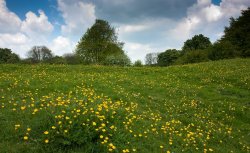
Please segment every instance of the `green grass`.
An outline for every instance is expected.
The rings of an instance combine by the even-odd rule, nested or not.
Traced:
[[[119,152],[134,151],[143,153],[162,152],[250,152],[250,59],[233,59],[180,66],[164,67],[144,67],[140,68],[130,67],[77,66],[69,65],[0,65],[0,152],[7,153],[32,152]],[[24,136],[28,136],[28,140],[24,140]],[[49,134],[43,134],[46,130]],[[45,144],[45,140],[50,141]]]

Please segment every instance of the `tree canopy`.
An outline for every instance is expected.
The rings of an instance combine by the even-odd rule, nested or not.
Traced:
[[[197,35],[196,35],[190,39],[188,39],[188,40],[184,42],[184,45],[182,49],[184,53],[192,50],[202,50],[207,48],[211,46],[212,45],[208,37],[206,37],[201,34]]]
[[[20,60],[19,56],[11,51],[11,49],[5,48],[0,48],[0,63],[16,63],[20,61]]]
[[[157,62],[159,66],[168,66],[173,64],[177,59],[180,55],[180,52],[175,49],[170,49],[166,50],[166,51],[159,54],[158,56],[158,60]]]
[[[109,23],[107,21],[103,20],[97,19],[92,27],[87,30],[87,31],[80,40],[76,48],[76,54],[81,58],[83,63],[88,64],[103,64],[107,57],[110,57],[110,55],[116,56],[125,54],[123,50],[122,51],[123,43],[119,42],[115,30],[115,28],[111,27]]]
[[[28,51],[27,55],[29,59],[30,59],[34,62],[40,62],[50,60],[53,56],[52,51],[48,48],[45,46],[36,46],[32,47],[30,51]]]
[[[250,56],[250,8],[246,9],[248,10],[243,10],[241,16],[236,19],[232,18],[230,19],[230,23],[229,27],[226,27],[224,31],[225,34],[224,35],[221,40],[221,42],[227,41],[234,45],[241,56],[245,57]]]

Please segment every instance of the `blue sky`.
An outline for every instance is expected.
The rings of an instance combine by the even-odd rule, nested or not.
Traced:
[[[229,17],[238,17],[240,14],[240,10],[245,9],[250,6],[250,0],[186,0],[117,0],[0,0],[0,47],[10,48],[24,58],[28,50],[35,45],[46,45],[57,55],[73,52],[76,45],[81,36],[83,35],[87,28],[91,26],[97,18],[105,19],[116,28],[119,40],[125,42],[124,49],[133,61],[139,59],[143,61],[147,53],[154,52],[161,52],[171,48],[180,49],[185,41],[196,34],[203,34],[208,37],[213,42],[219,39],[223,34],[224,27],[228,25]]]

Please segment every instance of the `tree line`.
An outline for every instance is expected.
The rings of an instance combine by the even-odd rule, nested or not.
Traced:
[[[241,16],[236,19],[230,17],[230,25],[224,29],[224,34],[221,39],[217,40],[213,45],[208,38],[201,34],[193,36],[192,38],[185,41],[183,46],[181,50],[169,49],[164,52],[158,53],[151,53],[147,54],[145,60],[145,64],[151,66],[166,66],[182,64],[203,62],[206,61],[214,60],[227,59],[239,57],[243,58],[250,57],[250,7],[246,10],[242,10]]]
[[[112,65],[129,66],[131,65],[131,61],[123,49],[124,43],[119,41],[115,28],[110,25],[107,21],[103,20],[97,19],[93,25],[89,28],[87,30],[78,43],[74,52],[59,56],[54,55],[48,47],[44,46],[33,46],[27,53],[27,58],[21,60],[18,55],[14,53],[8,48],[0,48],[0,63],[27,63],[31,64],[38,63],[63,64],[84,64],[88,65],[92,64],[103,65]],[[196,35],[184,42],[184,44],[181,50],[171,49],[158,53],[150,53],[145,56],[145,65],[152,66],[168,66],[172,65],[202,62],[212,60],[216,60],[240,57],[250,57],[250,7],[246,10],[243,10],[240,17],[236,19],[230,17],[230,26],[225,27],[224,34],[221,39],[212,44],[208,38],[201,34]],[[134,62],[134,66],[143,66],[142,61],[139,60]]]

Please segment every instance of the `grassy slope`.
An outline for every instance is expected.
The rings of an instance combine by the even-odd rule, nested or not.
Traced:
[[[38,101],[42,99],[42,96],[53,94],[53,96],[60,96],[65,95],[72,91],[74,96],[78,98],[76,93],[74,94],[78,87],[94,88],[96,95],[104,95],[109,97],[114,101],[121,100],[128,103],[132,102],[138,105],[132,114],[139,118],[128,126],[134,131],[130,135],[123,131],[123,122],[114,121],[114,124],[121,127],[121,132],[114,133],[112,140],[113,143],[117,144],[119,152],[127,147],[128,149],[136,148],[138,152],[164,152],[168,150],[176,152],[184,151],[189,152],[213,151],[218,152],[246,152],[250,150],[249,138],[250,126],[250,113],[249,109],[250,103],[250,59],[235,59],[229,60],[163,68],[130,68],[108,67],[67,66],[35,65],[0,65],[0,152],[27,152],[27,150],[32,150],[29,152],[45,152],[47,147],[51,151],[57,152],[58,150],[53,144],[41,145],[39,141],[34,138],[33,141],[25,142],[22,138],[25,133],[25,129],[18,132],[13,128],[16,123],[30,124],[32,131],[41,131],[49,127],[53,123],[43,124],[39,124],[39,119],[42,123],[48,116],[41,114],[35,120],[29,115],[23,113],[18,108],[27,104],[21,100],[32,97]],[[93,147],[99,140],[83,146],[60,148],[62,152],[66,151],[75,152],[83,150],[88,150],[85,152],[97,152],[101,150],[94,150]],[[131,114],[124,114],[124,121],[126,121],[126,116]],[[13,111],[12,108],[17,108],[17,111]],[[33,136],[39,136],[39,132]],[[129,141],[129,145],[125,142]],[[163,145],[163,149],[159,148]]]

